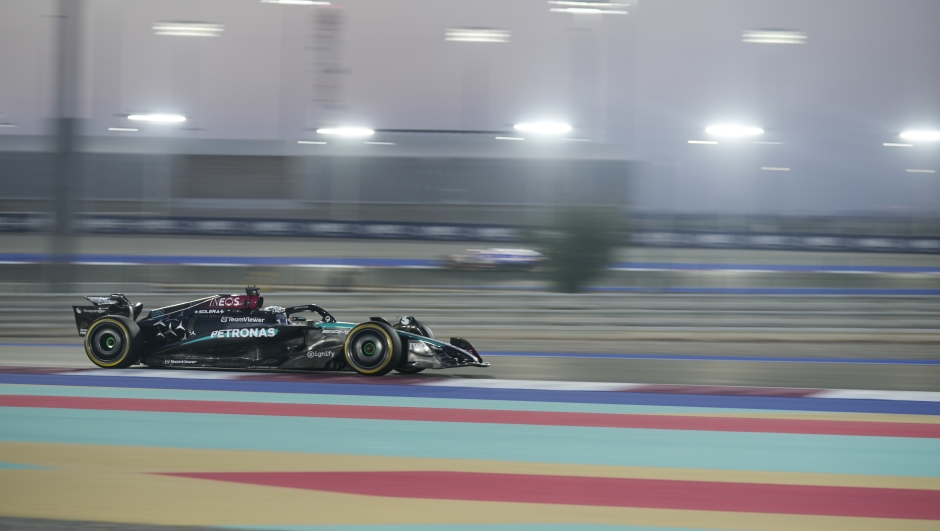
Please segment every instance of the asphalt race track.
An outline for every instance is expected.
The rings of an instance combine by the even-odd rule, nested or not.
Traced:
[[[936,299],[926,297],[820,296],[563,295],[497,291],[264,293],[279,305],[317,301],[345,320],[360,321],[371,315],[395,316],[404,308],[432,323],[439,337],[466,336],[493,366],[366,379],[351,373],[327,374],[151,369],[97,370],[84,355],[68,308],[80,295],[24,291],[8,294],[0,325],[0,529],[100,530],[267,529],[281,531],[554,531],[574,529],[683,530],[933,530],[940,527],[940,355]],[[193,298],[198,285],[186,290],[143,291],[134,297],[150,308]],[[442,246],[401,248],[390,242],[382,252],[430,260],[441,254]],[[257,252],[280,256],[312,254],[294,241],[274,240]],[[855,258],[775,254],[793,265],[806,261],[841,266]],[[340,242],[318,245],[315,254],[354,257],[354,246]],[[854,266],[899,267],[909,261],[885,254]],[[677,252],[674,256],[625,256],[631,261],[688,261]],[[203,240],[194,238],[173,249],[178,254],[197,253]],[[752,253],[726,259],[743,264],[762,263],[763,255]],[[86,238],[79,251],[100,252],[98,238]],[[130,251],[143,251],[153,242],[140,240]]]
[[[667,384],[898,390],[903,391],[940,391],[940,359],[927,353],[936,344],[908,346],[892,356],[847,357],[837,346],[814,345],[817,355],[793,354],[794,349],[780,349],[780,356],[722,355],[718,347],[741,350],[741,345],[697,345],[698,349],[707,348],[716,354],[635,353],[603,354],[550,352],[481,352],[493,366],[485,369],[467,368],[424,372],[416,377],[430,380],[454,378],[469,379],[532,380]],[[62,368],[93,368],[77,339],[74,344],[49,344],[45,345],[0,343],[0,366]],[[756,353],[768,345],[747,345]],[[817,351],[828,349],[832,354],[828,357],[819,355]],[[384,378],[392,380],[402,377],[394,373]],[[163,370],[139,368],[149,372]],[[682,352],[672,344],[673,352]]]
[[[605,529],[795,529],[813,530],[936,529],[940,515],[940,393],[604,383],[458,378],[360,378],[353,375],[266,374],[212,371],[57,369],[18,368],[0,370],[0,512],[9,526],[28,519],[285,530],[394,530],[409,529],[478,530]]]

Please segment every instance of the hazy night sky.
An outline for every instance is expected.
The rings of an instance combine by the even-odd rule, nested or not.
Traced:
[[[550,117],[572,123],[576,136],[615,146],[623,157],[646,162],[637,184],[638,207],[644,210],[731,212],[894,212],[912,207],[936,215],[940,206],[940,174],[908,173],[906,169],[940,169],[940,142],[905,148],[883,147],[905,129],[940,129],[940,2],[933,0],[888,2],[869,0],[644,0],[629,2],[628,15],[591,16],[551,13],[545,0],[340,0],[344,27],[333,55],[347,72],[339,76],[343,109],[329,116],[314,104],[311,43],[314,7],[264,4],[254,0],[85,0],[86,8],[81,117],[93,120],[93,132],[128,124],[120,114],[164,111],[185,113],[201,131],[147,130],[143,135],[266,140],[299,138],[305,129],[334,121],[397,129],[509,129],[515,122]],[[52,108],[54,1],[0,0],[0,121],[18,124],[0,135],[41,135]],[[782,143],[754,145],[749,140],[708,145],[688,145],[687,140],[708,139],[704,127],[721,121],[752,124],[766,129],[762,140]],[[225,30],[218,39],[155,36],[153,22],[181,20],[224,24]],[[444,42],[445,28],[475,26],[510,30],[512,42],[496,44]],[[742,30],[783,29],[806,32],[809,42],[798,45],[743,44]],[[787,167],[789,172],[761,171],[760,167]]]

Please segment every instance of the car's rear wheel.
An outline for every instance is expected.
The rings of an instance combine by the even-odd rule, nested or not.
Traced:
[[[85,350],[90,360],[96,365],[103,368],[125,368],[135,364],[139,361],[142,350],[142,341],[139,328],[135,322],[128,318],[120,316],[109,316],[99,319],[90,325],[85,336]]]
[[[376,321],[372,321],[356,326],[348,335],[344,347],[346,362],[359,374],[376,376],[386,374],[398,365],[403,354],[401,342],[395,330],[390,326],[384,323]]]

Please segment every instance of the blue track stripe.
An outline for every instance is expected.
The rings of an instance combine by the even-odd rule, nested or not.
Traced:
[[[940,273],[940,268],[924,266],[878,266],[803,264],[735,264],[713,263],[643,262],[618,262],[611,265],[612,268],[621,269],[655,269],[685,271],[720,271],[725,270],[771,272],[841,272],[864,273],[894,273],[935,274]]]
[[[113,387],[289,393],[468,399],[636,405],[808,411],[940,415],[940,403],[930,402],[856,399],[830,399],[638,393],[586,391],[558,391],[511,389],[490,389],[424,386],[403,386],[383,384],[345,384],[186,379],[18,374],[0,374],[0,383],[89,387]]]
[[[232,264],[248,266],[347,266],[370,267],[430,267],[439,265],[439,260],[417,259],[384,258],[284,257],[218,256],[155,255],[78,254],[72,256],[72,261],[77,263],[124,264],[169,265],[182,265],[193,264],[208,265],[219,264],[228,265]],[[51,259],[50,255],[35,253],[0,253],[0,262],[29,263],[44,263]]]
[[[883,288],[716,288],[694,287],[662,287],[600,286],[598,287],[589,287],[588,291],[605,292],[653,293],[694,294],[741,295],[792,295],[837,296],[849,295],[860,296],[936,296],[940,295],[940,289],[905,289]]]
[[[927,359],[923,360],[912,359],[852,358],[821,358],[787,357],[726,356],[714,355],[684,355],[662,354],[632,354],[628,353],[618,354],[588,353],[527,352],[482,352],[483,357],[527,357],[550,358],[624,359],[661,360],[694,361],[736,361],[759,362],[792,363],[832,363],[855,364],[904,365],[940,365],[940,360]]]
[[[597,286],[589,286],[585,290],[595,292],[669,294],[693,294],[736,295],[833,296],[940,296],[940,289],[925,288],[921,289],[867,288],[717,288],[700,287]],[[455,285],[434,286],[441,289],[483,290],[500,291],[527,291],[532,292],[549,291],[549,287],[514,285]]]
[[[767,414],[766,410],[714,408],[556,402],[454,399],[384,396],[250,392],[198,390],[84,387],[40,385],[20,385],[0,384],[0,395],[79,397],[146,399],[294,404],[318,404],[455,409],[478,409],[500,411],[528,411],[623,414],[683,414],[698,415],[721,414],[751,414],[758,417]]]
[[[82,254],[73,255],[74,262],[154,264],[158,265],[193,264],[228,264],[284,266],[332,266],[393,267],[433,267],[441,265],[441,260],[368,257],[311,257],[160,255]],[[614,269],[664,270],[671,271],[732,271],[763,272],[834,272],[897,274],[940,274],[940,267],[920,266],[910,266],[795,264],[740,264],[661,262],[616,262],[609,266]],[[0,253],[0,261],[30,263],[51,261],[51,255],[43,253]]]
[[[78,348],[82,348],[82,343],[76,343],[73,344],[69,343],[0,343],[0,347],[41,347],[45,348],[50,347],[59,347]]]

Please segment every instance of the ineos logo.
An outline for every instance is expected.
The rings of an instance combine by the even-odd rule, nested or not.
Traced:
[[[211,301],[210,307],[236,307],[242,305],[242,301],[240,297],[221,297]]]

